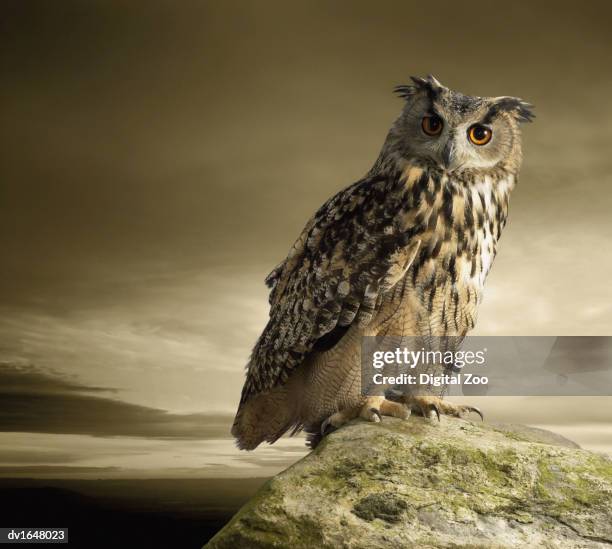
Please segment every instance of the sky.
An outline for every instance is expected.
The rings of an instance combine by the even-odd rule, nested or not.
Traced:
[[[119,476],[267,476],[283,468],[305,453],[302,439],[288,439],[250,454],[236,451],[227,431],[240,394],[246,360],[268,314],[264,276],[282,259],[310,215],[327,198],[368,171],[401,104],[390,90],[413,74],[434,73],[444,84],[472,95],[517,95],[535,104],[536,122],[524,128],[524,165],[475,331],[480,335],[609,335],[612,330],[611,243],[612,131],[612,76],[607,68],[612,50],[605,2],[510,3],[501,12],[477,1],[469,9],[452,3],[382,2],[375,8],[368,2],[200,2],[129,4],[111,2],[7,3],[0,24],[2,178],[0,189],[0,475]],[[491,419],[548,426],[591,449],[612,451],[611,399],[489,399],[482,404]]]

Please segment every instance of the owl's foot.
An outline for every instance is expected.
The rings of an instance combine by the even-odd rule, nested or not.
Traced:
[[[479,408],[468,405],[460,405],[443,401],[440,397],[432,396],[413,396],[407,398],[407,405],[413,412],[421,414],[425,417],[432,418],[436,417],[440,421],[440,415],[447,415],[462,418],[473,412],[479,415],[484,422],[484,417]]]
[[[323,421],[320,427],[321,436],[325,436],[329,433],[334,431],[346,423],[358,416],[360,409],[358,408],[346,408],[333,414]]]
[[[382,396],[378,396],[374,397],[368,397],[363,405],[359,408],[359,417],[371,421],[377,422],[381,421],[383,416],[388,416],[403,419],[407,419],[410,415],[410,410],[404,405],[400,403],[391,401]]]
[[[390,416],[405,419],[410,416],[410,410],[400,403],[391,401],[381,396],[375,397],[368,397],[363,404],[357,407],[344,409],[328,417],[321,425],[321,435],[323,436],[337,429],[349,421],[357,417],[373,422],[381,422],[383,416]]]

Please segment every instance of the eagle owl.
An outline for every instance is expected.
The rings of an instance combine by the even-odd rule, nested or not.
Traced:
[[[463,336],[474,327],[484,283],[496,253],[496,247],[507,218],[509,196],[517,180],[521,159],[520,123],[533,119],[531,106],[516,97],[470,97],[445,87],[432,76],[412,79],[412,84],[395,88],[406,103],[391,128],[376,162],[365,177],[334,195],[310,219],[286,257],[265,279],[270,289],[270,319],[253,349],[232,431],[240,448],[253,449],[263,441],[271,443],[288,431],[306,430],[312,446],[328,431],[356,417],[378,422],[383,415],[405,418],[412,412],[461,415],[478,409],[443,402],[440,396],[415,395],[399,401],[363,395],[361,384],[361,341],[363,336]]]

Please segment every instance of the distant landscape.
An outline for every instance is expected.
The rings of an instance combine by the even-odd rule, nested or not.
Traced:
[[[70,547],[88,548],[133,547],[199,548],[215,534],[267,479],[252,478],[248,479],[209,479],[85,480],[0,479],[0,500],[3,504],[3,524],[18,527],[68,527]]]

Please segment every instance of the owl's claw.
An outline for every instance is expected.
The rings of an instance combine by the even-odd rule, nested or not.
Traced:
[[[439,406],[435,403],[430,403],[427,407],[427,416],[425,417],[431,417],[431,413],[434,412],[437,417],[439,423],[440,421],[440,416],[441,414]]]
[[[478,407],[467,405],[460,405],[444,401],[440,397],[426,396],[417,396],[413,397],[403,397],[408,399],[408,405],[416,411],[424,416],[433,418],[434,413],[440,422],[440,415],[447,415],[462,418],[472,412],[478,414],[483,422],[484,420],[484,415]]]
[[[484,421],[484,416],[480,409],[476,407],[466,405],[461,407],[462,408],[462,412],[466,412],[468,413],[473,412],[477,414],[481,417],[481,421]]]
[[[352,408],[343,409],[329,416],[321,423],[319,431],[322,437],[336,430],[349,421],[358,417],[376,423],[382,422],[384,415],[405,419],[410,416],[410,412],[403,404],[386,400],[384,397],[368,397],[362,405]]]
[[[323,437],[332,432],[336,430],[356,416],[357,410],[356,408],[354,409],[345,409],[337,412],[331,415],[324,420],[321,425],[320,429],[320,433]]]

